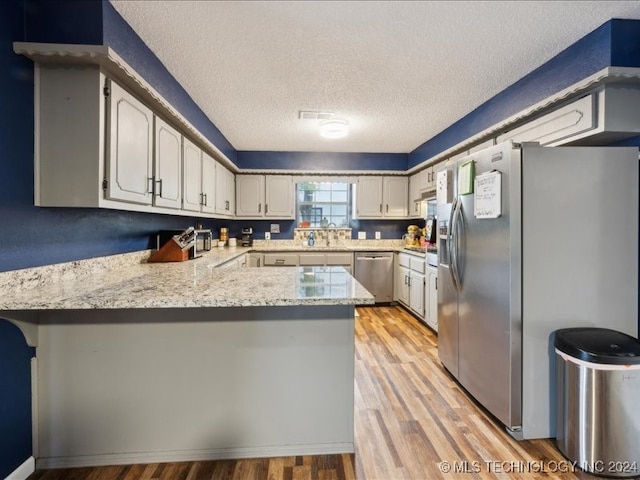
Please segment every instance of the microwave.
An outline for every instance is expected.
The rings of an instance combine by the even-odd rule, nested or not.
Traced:
[[[212,231],[209,229],[195,229],[195,241],[193,245],[189,250],[189,259],[198,258],[202,256],[203,252],[211,250],[212,244]],[[162,230],[157,234],[156,245],[156,249],[159,250],[165,243],[173,238],[173,236],[182,234],[184,230]]]

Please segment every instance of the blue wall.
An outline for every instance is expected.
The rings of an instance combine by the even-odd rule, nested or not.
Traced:
[[[0,478],[4,478],[22,464],[25,460],[31,456],[32,448],[32,439],[30,365],[31,358],[35,355],[34,349],[27,346],[22,332],[13,324],[0,319]]]
[[[469,114],[417,148],[409,154],[408,167],[410,168],[444,151],[513,115],[539,102],[608,66],[624,66],[635,67],[640,65],[640,20],[614,20],[606,23],[560,53],[549,61],[521,79],[480,106]]]
[[[109,2],[103,2],[104,43],[112,48],[130,65],[198,130],[224,153],[232,162],[236,163],[236,151],[230,143],[218,129],[201,110],[155,55],[124,20]]]
[[[408,155],[403,153],[330,153],[308,152],[282,152],[260,151],[238,151],[237,156],[237,164],[240,168],[248,169],[316,170],[332,171],[355,170],[396,170],[403,171],[407,170]]]
[[[156,230],[180,228],[193,224],[195,218],[91,209],[38,208],[33,206],[33,65],[31,61],[12,52],[12,41],[25,41],[103,44],[110,45],[157,90],[231,159],[244,168],[263,168],[353,170],[365,169],[396,170],[413,166],[607,65],[640,66],[638,21],[612,21],[604,25],[561,54],[409,154],[338,154],[251,152],[237,152],[221,133],[206,117],[160,62],[108,3],[101,0],[11,0],[0,3],[0,84],[2,112],[0,116],[0,227],[0,272],[29,267],[151,248]],[[33,353],[13,326],[0,319],[0,382],[3,394],[0,400],[0,432],[14,431],[11,447],[0,444],[0,478],[24,462],[31,453],[30,375],[25,366]],[[356,230],[383,231],[383,238],[399,238],[410,222],[360,221],[350,225]],[[216,231],[222,226],[229,227],[232,235],[237,235],[243,226],[254,226],[257,238],[262,238],[272,222],[203,220],[203,225]],[[273,238],[291,238],[293,221],[279,222],[283,233]]]

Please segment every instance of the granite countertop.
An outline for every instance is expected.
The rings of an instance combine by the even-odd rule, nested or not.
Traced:
[[[114,257],[118,264],[115,268],[108,263],[85,267],[82,261],[0,274],[0,310],[42,310],[228,307],[308,305],[345,305],[374,304],[374,297],[341,267],[270,267],[225,269],[216,267],[254,249],[237,247],[233,248],[214,249],[197,259],[176,263],[147,263],[136,254],[131,254],[137,263],[127,263]],[[86,261],[87,266],[96,262]]]

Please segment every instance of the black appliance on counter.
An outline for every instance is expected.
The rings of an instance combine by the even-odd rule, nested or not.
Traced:
[[[249,247],[253,246],[253,231],[251,227],[246,227],[248,228],[242,228],[241,231],[241,246],[245,247]]]

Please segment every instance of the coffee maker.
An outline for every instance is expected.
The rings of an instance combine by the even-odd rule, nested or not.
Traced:
[[[253,246],[253,232],[251,227],[247,227],[249,228],[242,228],[241,231],[241,246],[245,247],[249,247]]]

